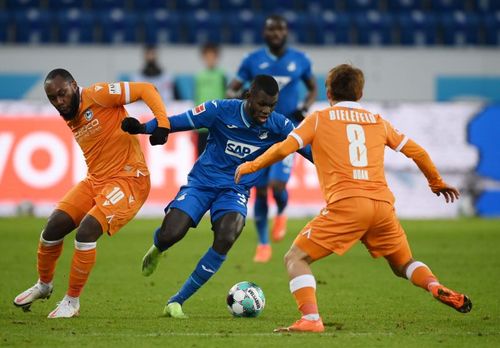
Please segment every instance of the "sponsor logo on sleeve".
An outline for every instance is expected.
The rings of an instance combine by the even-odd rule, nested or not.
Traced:
[[[205,110],[206,112],[205,105],[204,103],[201,104],[192,109],[192,111],[193,115],[197,115],[203,113]]]
[[[109,94],[121,95],[121,88],[120,83],[110,83],[112,84],[108,84]]]
[[[260,149],[260,147],[255,146],[231,140],[228,140],[226,145],[225,152],[225,153],[235,157],[237,157],[241,159],[244,158]]]

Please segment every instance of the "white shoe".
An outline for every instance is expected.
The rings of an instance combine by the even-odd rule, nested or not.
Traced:
[[[14,305],[23,309],[23,311],[30,311],[30,308],[33,302],[40,299],[47,299],[51,296],[53,289],[53,284],[46,284],[38,281],[35,285],[18,295],[14,300]]]
[[[79,309],[80,307],[78,298],[74,298],[66,295],[61,302],[59,302],[57,307],[48,315],[48,318],[69,318],[79,316]]]

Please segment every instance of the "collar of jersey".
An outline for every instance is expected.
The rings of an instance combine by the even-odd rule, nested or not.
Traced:
[[[362,108],[361,104],[357,103],[358,102],[348,101],[343,101],[337,103],[333,105],[337,107],[342,107],[351,108],[360,109]]]
[[[249,123],[248,117],[245,112],[244,109],[245,104],[246,106],[246,101],[244,101],[241,103],[240,110],[240,115],[243,121],[247,128],[250,128],[251,126],[250,121]]]
[[[271,59],[275,61],[276,61],[285,56],[288,52],[288,48],[285,49],[284,54],[280,57],[278,57],[272,54],[270,50],[266,47],[265,50],[266,55]]]

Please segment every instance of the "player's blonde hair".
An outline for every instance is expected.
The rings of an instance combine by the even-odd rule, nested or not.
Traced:
[[[361,70],[349,64],[341,64],[331,69],[328,74],[325,84],[330,99],[337,101],[358,101],[363,96],[364,80],[364,75]]]

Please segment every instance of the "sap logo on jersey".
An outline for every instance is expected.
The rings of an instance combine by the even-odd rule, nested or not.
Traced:
[[[244,158],[249,155],[260,149],[260,147],[255,146],[230,140],[228,140],[226,145],[225,152],[227,154],[240,158]]]

